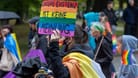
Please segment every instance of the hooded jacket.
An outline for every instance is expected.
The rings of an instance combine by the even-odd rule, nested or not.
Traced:
[[[122,38],[122,53],[123,55],[123,50],[132,50],[133,52],[131,56],[132,56],[131,61],[132,59],[132,65],[127,65],[121,64],[119,74],[119,78],[137,78],[138,76],[138,67],[134,64],[136,64],[136,60],[133,54],[135,52],[138,50],[138,39],[132,36],[128,35],[123,35]]]

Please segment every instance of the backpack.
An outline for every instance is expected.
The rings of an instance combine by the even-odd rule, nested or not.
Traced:
[[[1,54],[0,66],[0,70],[5,71],[11,71],[13,67],[15,67],[17,65],[18,61],[16,58],[16,57],[13,56],[7,49],[3,48],[2,50],[1,48],[2,56]]]

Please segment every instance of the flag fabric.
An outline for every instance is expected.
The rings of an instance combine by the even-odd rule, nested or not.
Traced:
[[[124,50],[122,54],[122,64],[127,65],[132,65],[132,50]]]
[[[13,34],[9,34],[7,35],[5,40],[4,43],[5,49],[6,47],[9,51],[9,53],[10,51],[12,55],[15,56],[18,61],[18,62],[22,61],[21,54],[19,46],[17,42],[15,33],[11,33]]]
[[[30,58],[32,58],[39,57],[41,62],[44,63],[46,63],[47,62],[44,56],[42,51],[39,49],[33,50],[35,49],[31,49],[24,58],[23,61],[25,61]],[[3,77],[4,78],[16,78],[16,75],[12,73],[12,72],[11,70],[8,74]]]
[[[42,51],[43,50],[37,49],[31,49],[28,53],[24,58],[23,60],[28,60],[26,59],[32,58],[39,57],[41,62],[46,63],[46,60],[44,55]]]
[[[69,70],[70,74],[70,78],[105,78],[105,77],[100,67],[100,65],[97,65],[97,63],[93,61],[87,56],[77,52],[74,52],[69,54],[63,58],[63,63]]]
[[[115,55],[117,51],[116,47],[117,49],[117,40],[116,35],[113,34],[112,37],[112,46],[113,52]]]

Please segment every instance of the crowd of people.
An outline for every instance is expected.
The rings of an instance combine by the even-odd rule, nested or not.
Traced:
[[[136,31],[138,25],[137,24],[138,10],[134,5],[134,0],[128,0],[128,6],[124,11],[123,18],[126,24],[125,27],[125,34],[119,37],[117,37],[115,51],[119,53],[121,56],[120,67],[118,75],[112,62],[114,57],[113,46],[113,36],[115,35],[117,27],[117,18],[113,9],[113,1],[108,1],[106,10],[105,8],[101,13],[89,12],[85,14],[84,15],[84,21],[83,19],[84,24],[75,26],[75,32],[73,37],[64,37],[60,35],[60,31],[58,30],[53,30],[53,34],[49,35],[44,35],[38,34],[39,17],[36,19],[29,20],[30,30],[28,38],[28,47],[30,50],[24,58],[22,60],[21,58],[17,41],[16,40],[15,36],[12,36],[13,32],[13,31],[10,25],[5,25],[1,28],[0,37],[0,78],[138,78],[138,65],[134,56],[134,53],[138,51],[138,41]]]

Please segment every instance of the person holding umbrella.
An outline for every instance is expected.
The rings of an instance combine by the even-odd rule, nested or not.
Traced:
[[[41,49],[43,53],[45,56],[46,58],[47,56],[47,49],[48,51],[47,47],[48,49],[47,45],[48,45],[46,37],[48,35],[42,35],[38,34],[39,18],[38,16],[34,17],[33,18],[29,20],[30,30],[28,38],[29,40],[28,46],[29,44],[29,49]],[[45,46],[44,47],[44,45],[45,45]]]
[[[37,17],[34,17],[27,22],[29,22],[30,30],[28,37],[29,41],[28,46],[29,44],[29,48],[36,47],[36,45],[33,46],[32,42],[34,37],[37,36],[37,25],[36,27],[38,20],[39,22],[39,17],[35,16]]]

